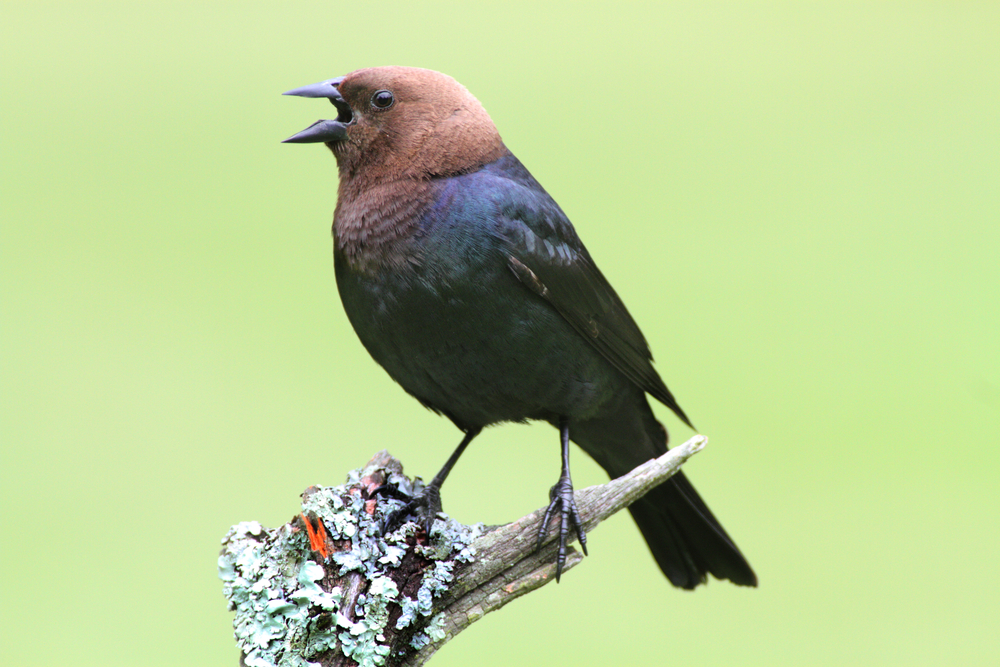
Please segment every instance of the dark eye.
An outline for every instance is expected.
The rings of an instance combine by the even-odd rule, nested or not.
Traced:
[[[372,95],[371,102],[372,106],[378,109],[388,109],[394,103],[394,97],[391,91],[385,90],[378,90]]]

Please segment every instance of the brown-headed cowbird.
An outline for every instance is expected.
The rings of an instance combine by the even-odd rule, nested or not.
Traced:
[[[671,409],[685,424],[691,424],[653,367],[647,342],[615,291],[601,273],[562,210],[503,143],[495,125],[479,102],[452,77],[420,68],[382,67],[361,70],[284,94],[328,99],[337,108],[336,120],[321,120],[285,141],[299,143],[324,142],[336,157],[340,178],[333,230],[336,280],[346,314],[368,352],[408,392],[433,411],[446,416],[466,435],[438,475],[406,506],[404,515],[416,514],[427,528],[440,508],[440,486],[466,446],[485,426],[507,421],[547,420],[560,430],[563,471],[550,492],[549,512],[561,516],[557,579],[565,560],[565,542],[572,527],[587,550],[574,503],[568,456],[572,439],[614,478],[667,450],[667,430],[656,420],[646,398],[647,393]],[[690,589],[705,581],[707,572],[740,585],[756,586],[756,575],[682,472],[636,501],[629,509],[662,571],[674,585]],[[387,522],[397,524],[403,515],[395,514]]]

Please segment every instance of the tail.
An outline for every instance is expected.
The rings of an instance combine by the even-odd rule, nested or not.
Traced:
[[[664,483],[652,489],[629,508],[659,567],[674,586],[690,590],[707,581],[707,574],[744,586],[757,586],[757,579],[748,562],[682,472],[678,472]],[[667,433],[664,427],[656,420],[643,396],[640,401],[629,401],[613,414],[571,425],[571,438],[599,463],[612,478],[621,476],[640,464],[666,452]]]
[[[757,586],[757,578],[747,561],[682,472],[678,472],[663,484],[653,489],[629,507],[631,513],[661,570],[674,586],[686,589],[692,589],[705,582],[709,573],[719,579],[726,579],[743,586]]]

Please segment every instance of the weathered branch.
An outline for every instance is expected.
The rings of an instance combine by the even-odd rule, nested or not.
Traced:
[[[402,465],[383,450],[364,469],[352,471],[341,487],[311,487],[303,493],[303,513],[278,529],[263,529],[258,522],[245,522],[233,527],[224,539],[218,567],[231,610],[235,611],[234,633],[242,654],[241,665],[295,667],[308,665],[415,666],[424,664],[439,647],[484,615],[554,580],[558,530],[550,530],[540,549],[536,550],[536,538],[545,507],[501,527],[465,526],[440,514],[429,536],[411,522],[388,536],[381,535],[379,520],[402,503],[374,490],[387,484],[410,496],[423,486],[402,476]],[[657,459],[646,462],[621,478],[576,492],[575,501],[587,533],[675,473],[687,459],[706,445],[705,436],[696,436]],[[564,571],[581,562],[582,556],[570,547]]]

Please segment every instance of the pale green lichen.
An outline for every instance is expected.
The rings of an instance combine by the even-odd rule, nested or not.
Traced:
[[[401,505],[397,500],[381,499],[376,517],[368,516],[361,496],[347,492],[372,471],[361,469],[350,472],[346,485],[338,487],[313,487],[305,493],[302,508],[307,515],[321,518],[332,541],[350,541],[351,549],[332,553],[325,566],[335,568],[337,576],[356,571],[369,581],[365,594],[357,596],[352,621],[341,608],[343,593],[338,587],[327,593],[318,583],[327,573],[319,555],[310,550],[306,534],[287,525],[273,530],[263,529],[258,522],[243,522],[229,530],[217,565],[230,610],[235,612],[234,635],[248,667],[316,667],[318,663],[308,661],[333,648],[366,667],[383,665],[390,649],[385,635],[393,604],[400,605],[402,612],[394,627],[400,631],[433,612],[433,601],[444,593],[452,579],[455,561],[467,562],[475,558],[470,543],[484,532],[482,525],[464,526],[446,516],[435,522],[428,544],[415,547],[422,556],[434,562],[425,572],[415,600],[402,595],[387,573],[399,566],[406,552],[405,536],[415,528],[411,523],[388,536],[380,535],[381,511],[390,511]],[[415,633],[410,645],[417,649],[444,638],[444,616],[439,614],[420,632]],[[423,488],[419,480],[413,482],[398,473],[391,473],[388,481],[409,496]]]

